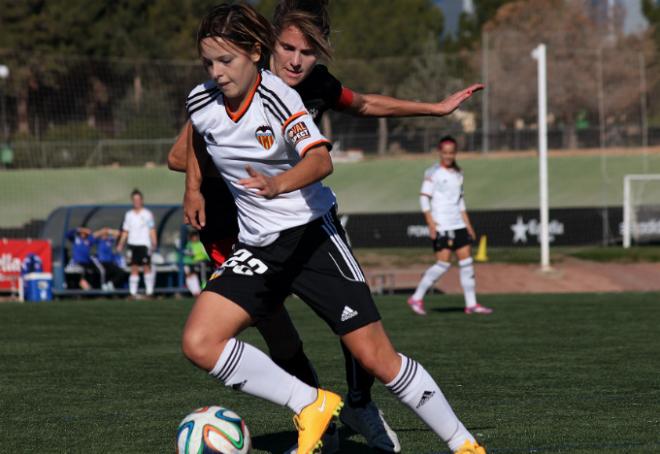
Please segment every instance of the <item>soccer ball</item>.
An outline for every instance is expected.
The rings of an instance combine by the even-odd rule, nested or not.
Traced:
[[[198,409],[186,416],[179,425],[177,433],[177,454],[196,454],[200,453],[219,454],[246,454],[251,452],[251,441],[249,431],[243,419],[231,410],[218,406],[210,406]]]

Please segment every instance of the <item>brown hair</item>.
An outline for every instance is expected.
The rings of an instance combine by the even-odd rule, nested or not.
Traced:
[[[251,6],[243,3],[235,4],[224,3],[213,7],[203,18],[198,29],[197,38],[198,52],[201,56],[201,43],[203,39],[211,37],[216,38],[221,38],[230,42],[247,53],[255,51],[255,46],[259,45],[261,53],[259,65],[261,68],[267,64],[269,56],[273,49],[275,40],[271,24]]]
[[[442,148],[443,143],[451,143],[454,145],[454,149],[457,151],[458,146],[457,142],[455,138],[449,135],[446,135],[442,137],[438,143],[438,148],[439,152]],[[463,171],[462,170],[461,167],[457,164],[457,160],[455,158],[452,165],[452,169],[453,168],[459,172]]]
[[[332,59],[332,48],[329,41],[330,29],[330,21],[329,14],[327,10],[328,0],[281,0],[275,8],[273,20],[273,24],[277,37],[281,34],[283,30],[289,26],[294,26],[298,28],[317,54],[327,59]]]

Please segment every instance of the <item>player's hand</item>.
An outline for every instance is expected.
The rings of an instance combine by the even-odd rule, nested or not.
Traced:
[[[435,240],[437,236],[437,229],[435,224],[428,226],[429,230],[429,235],[431,239],[431,240]]]
[[[476,233],[472,226],[468,226],[467,229],[468,234],[474,242],[477,238]]]
[[[243,178],[237,182],[248,190],[253,190],[256,194],[269,199],[273,198],[281,193],[275,177],[268,176],[253,169],[251,166],[247,165],[246,168],[249,178]]]
[[[184,223],[187,224],[192,225],[195,229],[200,230],[205,226],[205,202],[204,198],[200,192],[186,189],[184,196]]]
[[[486,87],[482,84],[474,84],[469,87],[455,93],[446,98],[437,104],[439,115],[447,115],[453,112],[465,101],[471,97],[474,93],[484,89]]]

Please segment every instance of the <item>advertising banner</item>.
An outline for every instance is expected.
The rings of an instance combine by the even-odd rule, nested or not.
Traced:
[[[31,257],[27,265],[34,269],[26,269],[26,272],[42,271],[48,273],[52,272],[52,253],[50,241],[44,240],[30,240],[0,239],[0,291],[9,290],[16,287],[26,258]]]

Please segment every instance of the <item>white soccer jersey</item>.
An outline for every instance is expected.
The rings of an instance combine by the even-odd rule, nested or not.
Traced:
[[[463,195],[463,173],[455,169],[446,168],[436,164],[425,171],[424,179],[421,189],[421,196],[431,198],[431,214],[438,227],[438,230],[454,230],[467,227],[462,217],[461,212],[466,210]]]
[[[238,180],[249,177],[245,167],[249,165],[258,172],[273,176],[289,170],[299,162],[308,150],[318,145],[330,143],[319,131],[297,93],[269,71],[261,71],[255,86],[249,92],[246,107],[238,112],[230,112],[224,103],[221,91],[212,80],[193,88],[187,101],[187,109],[193,126],[205,140],[207,149],[230,190],[238,207],[239,240],[247,245],[264,246],[274,242],[282,230],[305,224],[325,214],[337,202],[334,193],[319,182],[310,185],[302,189],[279,195],[271,200],[262,197],[238,184]]]
[[[155,226],[153,215],[150,210],[143,208],[139,211],[132,209],[126,212],[122,226],[122,230],[128,232],[127,244],[131,246],[145,246],[149,248],[152,247],[150,235],[150,230],[156,227]]]

